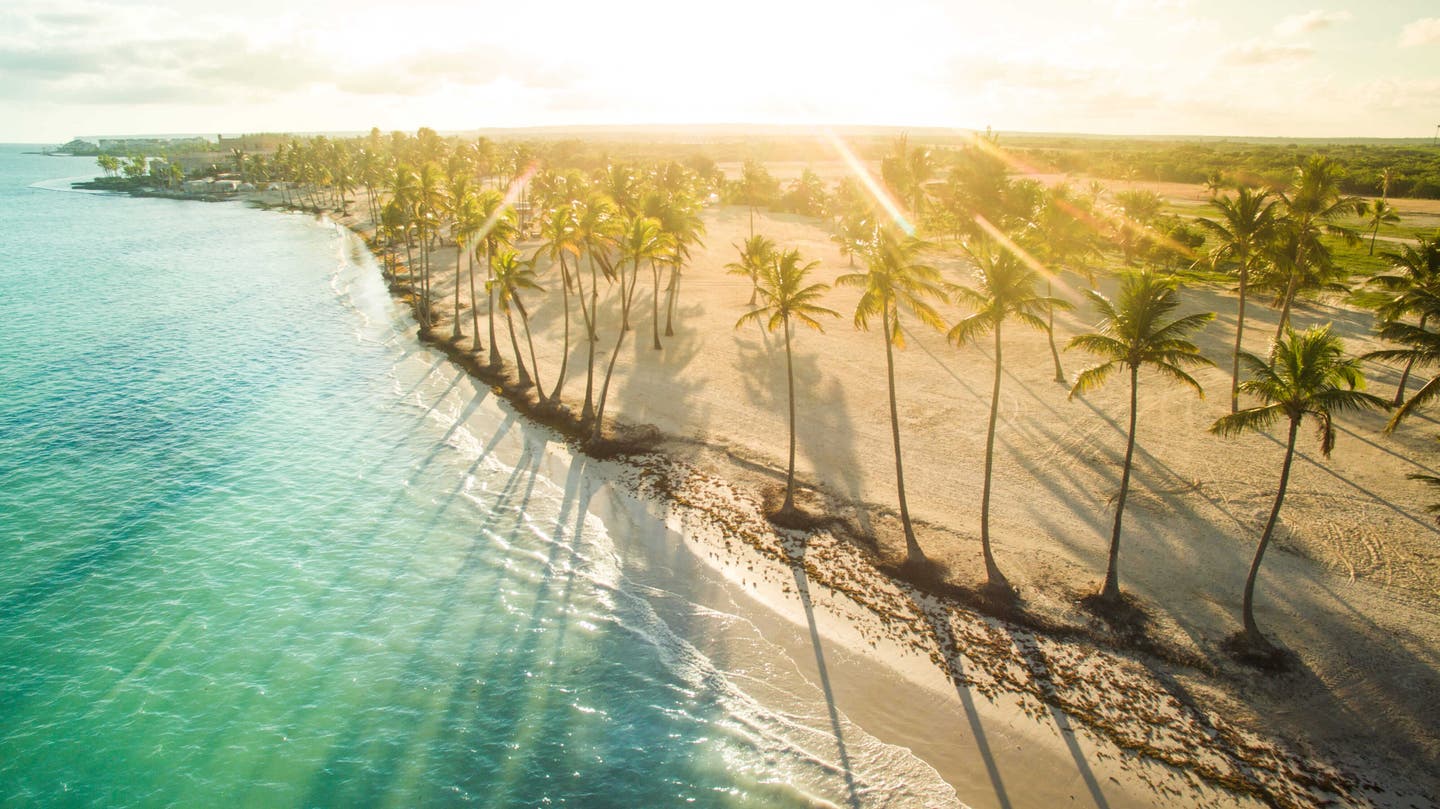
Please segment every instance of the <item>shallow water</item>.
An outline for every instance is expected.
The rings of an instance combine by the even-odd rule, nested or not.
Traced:
[[[752,605],[640,511],[626,512],[592,472],[415,339],[412,322],[390,301],[373,262],[355,238],[327,222],[243,207],[69,192],[58,177],[94,174],[92,160],[30,156],[0,146],[0,456],[0,802],[5,805],[484,806],[904,806],[954,802],[954,794],[923,761],[830,713],[823,692],[760,632]]]

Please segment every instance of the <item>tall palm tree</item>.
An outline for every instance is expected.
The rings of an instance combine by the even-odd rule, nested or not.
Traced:
[[[954,286],[956,301],[972,309],[974,313],[957,322],[947,335],[949,340],[958,346],[968,342],[976,343],[987,333],[994,334],[994,375],[986,440],[985,471],[981,502],[981,539],[988,586],[1003,590],[1011,589],[994,559],[990,538],[989,521],[995,436],[1002,377],[1002,328],[1005,321],[1012,318],[1041,331],[1046,329],[1045,315],[1053,308],[1069,309],[1068,302],[1039,295],[1036,289],[1039,274],[1010,251],[1002,249],[989,238],[966,242],[965,249],[975,266],[974,286]]]
[[[570,292],[572,281],[566,256],[574,256],[578,262],[580,246],[577,240],[575,210],[573,205],[565,203],[550,209],[541,219],[541,238],[543,243],[537,254],[547,256],[553,263],[558,264],[561,274],[562,304],[563,318],[562,359],[555,386],[549,398],[559,404],[568,367],[570,326]]]
[[[1394,224],[1400,222],[1400,217],[1395,208],[1382,198],[1368,203],[1361,203],[1367,223],[1372,231],[1368,254],[1373,256],[1379,228],[1384,224]]]
[[[749,236],[754,238],[754,216],[757,206],[767,203],[775,194],[778,184],[761,163],[754,159],[746,159],[743,164],[741,177],[738,184],[741,197],[749,209]]]
[[[1440,316],[1440,234],[1427,240],[1423,238],[1418,246],[1404,245],[1399,252],[1385,254],[1392,266],[1392,271],[1374,275],[1366,281],[1375,291],[1357,293],[1357,299],[1375,310],[1381,321],[1379,330],[1384,332],[1387,326],[1413,314],[1419,314],[1418,331],[1413,333],[1405,329],[1391,329],[1391,331],[1409,335],[1411,347],[1401,356],[1406,362],[1392,402],[1397,408],[1403,402],[1409,377],[1415,364],[1426,355],[1413,349],[1423,348],[1427,321],[1433,316]],[[1374,354],[1368,354],[1365,359],[1382,359]]]
[[[739,261],[726,264],[726,269],[729,274],[747,277],[752,281],[751,297],[747,305],[754,306],[759,292],[761,276],[773,262],[775,257],[775,243],[764,235],[751,236],[736,247],[739,252]]]
[[[689,194],[675,194],[670,197],[671,203],[666,209],[666,215],[660,218],[662,229],[667,234],[671,246],[670,277],[667,292],[667,306],[665,336],[674,336],[673,319],[678,302],[684,266],[690,259],[691,246],[703,246],[700,236],[705,232],[705,226],[699,214],[700,206]]]
[[[838,313],[815,303],[829,287],[824,283],[806,284],[807,276],[821,263],[817,261],[804,262],[798,249],[789,249],[778,255],[762,271],[758,284],[765,303],[741,317],[736,324],[737,329],[752,321],[758,323],[765,317],[765,326],[770,333],[783,326],[785,337],[789,422],[789,450],[785,496],[783,504],[775,516],[781,521],[792,519],[796,514],[793,497],[796,447],[796,410],[791,336],[792,320],[822,333],[824,329],[816,317],[823,315],[838,317]]]
[[[439,233],[440,220],[445,206],[445,197],[442,172],[436,163],[428,162],[421,167],[416,188],[416,198],[421,249],[422,274],[421,285],[421,321],[427,330],[432,324],[431,270],[430,263],[431,239]]]
[[[1340,186],[1340,167],[1334,161],[1319,155],[1313,155],[1296,169],[1295,182],[1281,196],[1284,212],[1280,222],[1281,235],[1279,263],[1284,270],[1281,297],[1282,308],[1277,327],[1276,340],[1288,329],[1291,305],[1303,282],[1318,283],[1328,274],[1333,272],[1333,258],[1329,249],[1321,242],[1321,236],[1327,233],[1339,236],[1349,243],[1358,245],[1358,237],[1350,229],[1334,224],[1335,220],[1351,214],[1360,213],[1360,199],[1342,193]]]
[[[1084,208],[1085,202],[1076,198],[1068,185],[1060,184],[1045,191],[1035,208],[1025,235],[1025,242],[1055,273],[1067,269],[1078,272],[1080,262],[1088,255],[1097,251],[1097,234],[1094,220]],[[1067,382],[1054,335],[1054,308],[1046,311],[1046,333],[1055,371],[1055,382]],[[1053,298],[1053,279],[1047,276],[1045,298]]]
[[[534,385],[540,402],[546,402],[546,397],[538,376],[538,367],[528,324],[528,314],[520,297],[521,290],[543,290],[538,283],[531,263],[522,259],[516,250],[504,248],[493,259],[493,280],[491,284],[495,289],[501,311],[505,313],[516,364],[519,385],[524,388]],[[512,311],[519,311],[529,346],[534,376],[527,371],[515,333]]]
[[[1100,598],[1112,604],[1119,601],[1118,560],[1123,514],[1130,481],[1135,443],[1138,408],[1137,395],[1140,368],[1147,366],[1172,380],[1190,386],[1203,398],[1203,389],[1186,369],[1213,365],[1187,337],[1213,319],[1214,313],[1195,313],[1173,320],[1167,320],[1180,303],[1175,283],[1146,271],[1124,277],[1117,303],[1097,291],[1085,290],[1101,315],[1096,332],[1075,336],[1068,347],[1078,347],[1101,358],[1102,362],[1080,373],[1070,393],[1071,397],[1098,388],[1116,369],[1127,368],[1130,382],[1130,408],[1127,444],[1110,545],[1107,572]]]
[[[626,331],[625,327],[638,283],[639,266],[645,262],[654,263],[663,259],[667,246],[665,237],[656,221],[648,217],[635,217],[630,222],[629,227],[619,243],[621,254],[619,272],[621,311],[622,321],[600,393],[591,435],[591,441],[599,440],[602,435],[605,408],[610,384]],[[632,276],[627,288],[623,265],[627,260],[632,266]]]
[[[462,335],[460,324],[461,258],[467,256],[472,263],[471,271],[473,280],[473,253],[468,248],[471,239],[483,223],[479,218],[472,182],[467,172],[458,174],[450,178],[447,210],[451,223],[451,234],[457,246],[454,288],[454,308],[452,324],[451,341],[458,342]]]
[[[604,194],[592,191],[578,208],[575,223],[575,239],[585,252],[590,270],[590,302],[587,308],[583,286],[579,295],[582,314],[587,328],[587,374],[585,398],[581,415],[582,422],[588,423],[594,416],[594,379],[595,353],[598,342],[598,287],[597,265],[603,269],[607,280],[614,281],[614,273],[607,257],[609,251],[615,247],[621,221],[612,202]],[[577,285],[580,278],[577,262]]]
[[[1320,451],[1328,458],[1335,444],[1334,414],[1346,412],[1387,409],[1385,400],[1363,392],[1364,379],[1357,359],[1345,357],[1342,342],[1324,326],[1298,333],[1291,329],[1273,344],[1267,361],[1247,353],[1242,357],[1250,376],[1242,385],[1242,390],[1259,398],[1262,404],[1217,419],[1209,431],[1222,437],[1267,430],[1284,417],[1288,422],[1286,449],[1275,499],[1247,577],[1243,597],[1244,642],[1252,649],[1265,652],[1272,648],[1259,629],[1254,617],[1253,598],[1258,571],[1272,537],[1288,484],[1299,426],[1307,415],[1318,425]]]
[[[1215,238],[1216,242],[1209,253],[1209,260],[1217,269],[1222,261],[1233,261],[1239,284],[1235,345],[1232,356],[1231,413],[1238,411],[1239,365],[1243,338],[1248,288],[1252,272],[1265,260],[1265,248],[1273,236],[1277,202],[1268,191],[1241,186],[1234,197],[1215,197],[1212,201],[1221,214],[1218,222],[1204,217],[1197,219],[1198,224]]]
[[[900,317],[902,311],[909,312],[923,324],[938,331],[945,329],[945,323],[929,301],[942,301],[946,298],[938,270],[920,261],[919,254],[927,245],[920,240],[903,235],[894,229],[877,227],[868,242],[861,247],[868,271],[843,275],[836,279],[836,285],[860,288],[863,292],[855,310],[854,321],[856,328],[868,331],[872,319],[880,318],[886,351],[888,392],[896,472],[897,492],[906,544],[907,564],[924,563],[925,556],[915,536],[906,499],[896,397],[893,350],[905,346]]]
[[[487,293],[487,315],[490,347],[488,360],[490,367],[498,369],[502,363],[495,332],[496,290],[494,283],[494,262],[497,252],[504,246],[511,244],[518,231],[513,207],[506,203],[504,195],[494,188],[481,191],[476,198],[477,216],[482,222],[478,237],[485,246],[487,275],[485,286]]]

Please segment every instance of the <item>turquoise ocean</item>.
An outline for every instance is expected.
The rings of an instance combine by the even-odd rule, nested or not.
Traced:
[[[69,191],[69,180],[96,174],[92,159],[44,157],[4,145],[0,162],[0,806],[314,806],[661,807],[918,806],[955,802],[954,793],[925,762],[853,725],[773,638],[762,609],[678,542],[661,521],[629,506],[547,432],[531,426],[416,337],[414,323],[388,296],[375,263],[355,236],[320,218],[255,210],[240,203],[206,204]]]

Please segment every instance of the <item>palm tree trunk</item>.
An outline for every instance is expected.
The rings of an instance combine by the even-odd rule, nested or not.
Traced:
[[[471,299],[472,321],[472,353],[479,353],[483,347],[479,337],[480,333],[478,322],[478,303],[476,295],[474,264],[474,253],[472,249],[467,254],[467,264]]]
[[[659,272],[658,265],[652,262],[652,270],[653,282],[652,295],[652,315],[653,349],[658,350],[662,349],[658,327],[659,321],[658,304],[659,282]]]
[[[539,377],[538,361],[535,353],[532,336],[528,321],[528,313],[519,298],[517,293],[514,297],[516,309],[520,312],[523,327],[532,361],[531,366],[532,377],[534,381],[538,401],[544,403],[547,399]]]
[[[598,340],[597,330],[598,310],[598,281],[595,271],[593,254],[590,258],[590,265],[592,277],[591,304],[588,315],[585,319],[587,331],[586,393],[581,415],[582,422],[586,422],[594,418],[594,402],[593,404],[595,351]],[[581,297],[582,314],[585,314],[584,295],[582,288]]]
[[[517,366],[517,380],[521,388],[529,387],[532,383],[530,376],[525,366],[513,325],[513,318],[510,307],[505,307],[507,325]]]
[[[786,489],[784,502],[780,510],[780,514],[788,516],[793,514],[795,510],[793,499],[795,472],[796,442],[796,420],[795,391],[791,342],[791,331],[789,319],[787,316],[784,321],[787,370],[789,425],[789,454]]]
[[[882,302],[884,308],[883,321],[886,350],[888,390],[893,443],[895,454],[896,477],[899,506],[906,544],[906,564],[924,562],[925,556],[916,539],[910,517],[905,493],[901,447],[896,397],[891,326],[890,301]]]
[[[1397,407],[1402,404],[1408,382],[1416,358],[1413,354],[1407,361],[1397,388],[1392,404]],[[1429,314],[1422,314],[1419,323],[1419,329],[1424,330],[1426,323]]]
[[[1272,537],[1277,520],[1285,495],[1292,464],[1299,422],[1299,418],[1291,418],[1284,461],[1276,497],[1246,580],[1242,605],[1245,639],[1252,648],[1263,649],[1270,647],[1269,642],[1263,637],[1254,618],[1253,603],[1254,590],[1260,566],[1265,552]]]
[[[608,394],[608,390],[623,342],[626,330],[622,327],[619,331],[616,342],[606,373],[600,394],[591,436],[592,441],[600,439],[602,432],[604,415]],[[622,297],[622,323],[624,317],[628,312],[635,288],[638,284],[638,260],[635,269],[636,280],[632,281],[628,294]],[[623,292],[624,288],[623,263],[620,278]]]
[[[670,279],[667,292],[667,310],[665,336],[670,337],[674,335],[673,326],[673,316],[676,305],[680,280],[680,265],[677,260],[676,265],[672,265]]]
[[[1054,337],[1054,309],[1052,305],[1046,304],[1047,316],[1046,334],[1055,369],[1055,382],[1066,383],[1066,378],[1061,363]],[[1053,297],[1053,283],[1047,279],[1046,292],[1047,297]]]
[[[1288,281],[1275,337],[1276,341],[1282,339],[1286,328],[1289,324],[1291,307],[1298,283],[1298,273],[1292,270]]]
[[[563,252],[560,256],[562,279],[563,334],[562,341],[562,360],[555,386],[549,398],[559,403],[567,372],[569,353],[570,314],[569,305],[570,279]]]
[[[1232,414],[1238,412],[1239,357],[1242,351],[1242,347],[1247,290],[1248,276],[1248,270],[1243,259],[1239,274],[1239,296],[1235,346],[1232,358],[1232,380],[1230,396]]]
[[[1369,246],[1369,251],[1368,255],[1373,256],[1376,240],[1378,236],[1378,230],[1380,226],[1379,219],[1376,220],[1372,234],[1372,239]]]
[[[421,238],[421,260],[422,266],[421,270],[420,309],[422,326],[428,330],[430,326],[429,315],[429,243],[422,229]]]
[[[493,368],[497,369],[501,367],[502,361],[496,338],[495,324],[496,296],[494,288],[493,247],[493,242],[487,238],[486,248],[487,281],[486,285],[488,302],[487,315],[490,347],[489,352],[489,365]]]
[[[460,327],[460,292],[461,288],[460,277],[460,263],[461,255],[465,252],[457,237],[456,244],[457,251],[454,281],[454,314],[451,338],[452,342],[458,342],[462,334]]]
[[[1102,599],[1113,603],[1119,601],[1120,593],[1118,585],[1118,560],[1123,514],[1129,486],[1135,443],[1137,412],[1138,366],[1132,365],[1130,369],[1130,417],[1126,451],[1110,546],[1106,577],[1101,594]]]
[[[1001,329],[998,321],[995,325],[995,341],[994,374],[990,412],[987,432],[984,477],[982,492],[981,527],[982,555],[986,569],[987,583],[992,586],[1008,587],[1008,582],[999,569],[994,559],[991,547],[989,529],[989,511],[992,488],[993,455],[1002,377]]]
[[[406,281],[409,286],[412,297],[415,293],[413,252],[408,228],[405,235],[405,246],[407,258],[406,263]]]

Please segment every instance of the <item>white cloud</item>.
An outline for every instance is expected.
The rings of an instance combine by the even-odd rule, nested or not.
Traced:
[[[1223,53],[1222,60],[1225,64],[1239,66],[1275,65],[1308,61],[1314,56],[1315,50],[1312,46],[1302,43],[1283,43],[1265,40],[1251,40],[1228,48]]]
[[[1429,45],[1440,44],[1440,18],[1423,18],[1407,24],[1401,32],[1399,43],[1401,47],[1415,47]]]
[[[1290,37],[1313,32],[1326,28],[1338,23],[1350,20],[1353,16],[1347,11],[1328,11],[1316,9],[1302,14],[1293,15],[1282,20],[1275,26],[1274,31],[1279,36]]]

